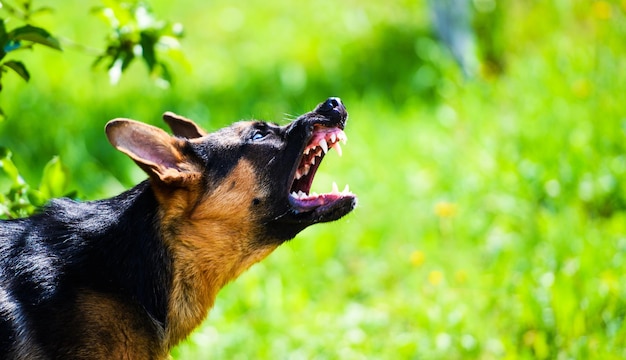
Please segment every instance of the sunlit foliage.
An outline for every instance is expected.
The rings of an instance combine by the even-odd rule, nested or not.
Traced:
[[[42,57],[16,53],[14,60],[27,63],[31,82],[7,81],[0,95],[8,119],[0,124],[0,145],[13,150],[12,160],[26,183],[39,184],[43,168],[52,156],[59,155],[69,172],[68,188],[87,198],[110,196],[145,178],[143,173],[108,146],[101,129],[110,118],[124,116],[163,125],[159,115],[168,109],[195,119],[210,131],[241,118],[262,118],[283,123],[329,96],[340,96],[350,112],[343,158],[327,155],[312,188],[322,190],[348,182],[361,201],[354,213],[340,222],[312,227],[223,290],[206,323],[173,353],[174,358],[343,359],[513,359],[626,358],[626,344],[626,112],[623,98],[626,91],[626,3],[622,1],[524,1],[470,0],[477,67],[469,77],[434,31],[430,1],[230,1],[149,1],[155,16],[184,24],[186,37],[180,41],[187,62],[167,62],[174,81],[168,89],[157,87],[146,75],[146,67],[132,62],[114,87],[106,72],[89,70],[96,56],[68,48],[63,53],[42,48]],[[86,14],[97,4],[76,0],[53,4],[58,11],[34,24],[60,37],[105,49],[107,25]]]

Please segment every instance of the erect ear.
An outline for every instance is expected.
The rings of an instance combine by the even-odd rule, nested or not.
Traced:
[[[201,137],[207,135],[207,132],[201,128],[191,120],[189,119],[171,112],[166,112],[162,115],[164,120],[169,126],[175,135],[186,138],[191,139]]]
[[[199,176],[200,172],[197,165],[189,160],[182,152],[185,141],[171,136],[159,128],[129,119],[113,119],[106,124],[105,131],[110,142],[115,148],[129,156],[133,160],[146,172],[152,177],[170,185],[180,185]]]

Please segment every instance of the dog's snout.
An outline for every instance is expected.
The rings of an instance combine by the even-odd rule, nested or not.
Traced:
[[[347,111],[340,98],[336,97],[331,97],[317,107],[315,111],[316,112],[341,126],[345,125],[345,122],[347,118]]]
[[[332,97],[328,99],[323,103],[322,102],[321,110],[326,111],[330,111],[338,107],[343,105],[340,99],[336,97]]]

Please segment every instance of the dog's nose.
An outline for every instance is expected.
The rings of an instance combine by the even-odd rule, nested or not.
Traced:
[[[326,117],[333,122],[337,123],[337,125],[341,126],[345,125],[345,122],[347,118],[347,111],[340,98],[336,97],[331,97],[321,104],[316,108],[315,112]]]

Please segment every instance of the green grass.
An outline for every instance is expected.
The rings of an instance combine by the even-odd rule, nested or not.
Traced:
[[[187,25],[186,51],[193,73],[177,68],[173,88],[161,91],[145,81],[145,70],[137,63],[117,87],[109,87],[105,74],[88,72],[89,57],[69,50],[62,54],[43,52],[23,59],[33,67],[31,84],[8,83],[0,98],[11,118],[0,125],[0,145],[8,146],[28,180],[36,183],[44,164],[57,153],[71,170],[73,185],[86,198],[112,195],[145,177],[133,164],[107,144],[101,128],[108,119],[122,115],[161,125],[159,114],[170,109],[195,119],[212,130],[240,118],[282,119],[306,111],[329,95],[341,96],[350,112],[344,156],[328,155],[313,186],[319,190],[330,189],[332,181],[349,186],[359,197],[358,209],[339,222],[311,227],[221,291],[206,323],[172,353],[176,359],[214,358],[221,359],[519,359],[618,359],[626,357],[626,186],[626,113],[625,2],[581,1],[564,2],[509,1],[501,10],[505,17],[491,39],[503,50],[504,73],[496,74],[485,67],[475,79],[465,79],[428,32],[428,15],[424,2],[367,2],[361,3],[252,1],[241,7],[225,1],[152,2],[158,15]],[[54,23],[68,36],[90,43],[98,39],[81,28],[98,28],[86,20]],[[419,74],[425,65],[437,76],[425,83]],[[79,5],[68,16],[84,11]]]

